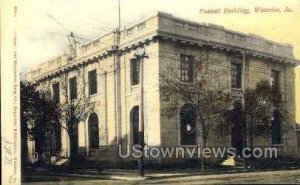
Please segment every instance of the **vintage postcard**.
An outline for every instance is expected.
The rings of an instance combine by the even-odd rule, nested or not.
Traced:
[[[112,0],[108,1],[102,0],[73,1],[67,0],[32,0],[16,1],[1,0],[1,178],[4,185],[25,184],[176,184],[231,184],[252,183],[300,184],[300,0],[274,0],[270,1],[252,0]]]

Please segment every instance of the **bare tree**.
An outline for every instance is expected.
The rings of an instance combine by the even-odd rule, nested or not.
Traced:
[[[160,88],[162,101],[162,114],[169,118],[176,116],[183,105],[187,104],[191,104],[197,115],[196,124],[196,130],[197,138],[197,144],[201,144],[202,148],[206,147],[208,137],[212,128],[217,126],[223,122],[223,114],[229,109],[231,102],[230,94],[226,92],[226,88],[221,82],[224,74],[229,74],[226,72],[218,70],[209,58],[209,53],[206,49],[199,58],[193,58],[193,79],[190,83],[183,82],[180,78],[180,62],[176,60],[164,67],[167,70],[161,72],[161,84]],[[204,156],[201,159],[201,169],[204,170],[205,166]]]
[[[86,95],[85,89],[85,85],[84,79],[79,89],[76,86],[76,94],[79,94],[74,99],[70,97],[69,88],[69,81],[68,76],[69,75],[65,74],[60,77],[60,81],[62,88],[63,95],[65,99],[60,105],[60,111],[61,113],[60,118],[60,122],[61,128],[65,129],[69,137],[70,145],[70,170],[74,170],[75,166],[75,162],[78,156],[78,125],[81,121],[85,121],[90,113],[94,111],[94,104],[91,100],[90,96]]]

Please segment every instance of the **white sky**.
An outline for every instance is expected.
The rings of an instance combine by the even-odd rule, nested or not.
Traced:
[[[23,72],[31,69],[38,64],[61,54],[66,50],[67,46],[66,35],[72,31],[76,35],[88,41],[98,37],[112,30],[117,25],[118,19],[118,0],[24,0],[18,3],[17,27],[18,37],[18,54],[21,65],[21,69]],[[245,1],[233,0],[218,0],[214,1],[208,0],[121,0],[121,17],[122,27],[130,23],[135,22],[159,11],[173,14],[175,16],[199,22],[209,22],[223,25],[231,29],[239,31],[257,33],[257,29],[252,29],[254,22],[246,24],[242,24],[242,28],[238,23],[245,22],[250,19],[254,15],[211,15],[199,14],[200,8],[214,8],[235,7],[252,8],[263,4],[264,0],[249,0]],[[268,34],[262,35],[273,40],[291,43],[296,39],[291,38],[290,40],[286,38],[282,34],[282,39],[276,32],[276,37]],[[283,6],[286,2],[282,0],[273,0],[274,6]],[[270,28],[261,25],[262,30]],[[298,0],[292,0],[289,2],[294,2]],[[266,20],[271,19],[266,16]]]

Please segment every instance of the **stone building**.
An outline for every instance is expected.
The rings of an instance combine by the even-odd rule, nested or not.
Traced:
[[[300,145],[300,66],[297,66],[295,69],[296,78],[295,82],[296,90],[296,126],[297,138],[298,146]],[[300,147],[298,147],[298,152],[299,154],[300,152]]]
[[[257,35],[234,32],[223,27],[211,24],[203,24],[174,17],[172,15],[161,12],[137,24],[126,27],[119,32],[111,32],[89,43],[76,47],[76,57],[69,61],[68,55],[63,55],[41,64],[27,75],[28,80],[35,83],[39,90],[49,90],[53,98],[61,102],[66,101],[60,79],[63,74],[68,78],[68,88],[69,98],[76,98],[81,91],[92,100],[96,105],[94,112],[84,121],[79,124],[78,138],[80,153],[90,160],[103,161],[113,165],[119,162],[117,144],[132,144],[137,142],[138,118],[140,99],[139,62],[143,62],[143,79],[144,89],[143,93],[144,111],[145,143],[150,146],[175,146],[182,145],[181,141],[184,136],[181,132],[179,117],[168,119],[161,114],[161,108],[162,102],[160,96],[160,73],[166,71],[166,67],[173,64],[187,67],[182,69],[189,79],[189,65],[179,65],[184,62],[189,63],[195,58],[199,58],[204,47],[208,52],[207,61],[225,73],[220,80],[227,89],[235,97],[242,97],[246,88],[254,88],[257,82],[267,79],[277,84],[285,99],[289,115],[290,123],[295,128],[295,79],[294,68],[300,62],[293,57],[293,47],[288,44],[282,44],[267,40]],[[284,136],[279,145],[283,147],[283,151],[289,154],[297,154],[296,132],[294,130]],[[66,132],[61,130],[61,156],[68,156],[69,148],[69,142]],[[223,146],[228,145],[228,139],[218,138],[213,142]],[[136,55],[143,49],[148,57],[138,61]],[[269,140],[266,145],[272,145]]]

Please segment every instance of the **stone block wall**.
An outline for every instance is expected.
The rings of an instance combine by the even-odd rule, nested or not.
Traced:
[[[219,83],[226,89],[224,90],[230,92],[233,96],[237,95],[242,96],[243,89],[231,89],[231,62],[233,58],[240,60],[242,60],[242,55],[210,48],[191,46],[169,40],[165,40],[161,39],[159,43],[160,69],[160,73],[168,72],[168,67],[172,67],[176,66],[180,70],[180,54],[186,54],[195,56],[195,60],[199,59],[203,59],[202,54],[207,52],[207,57],[206,59],[210,65],[212,65],[214,70],[221,74],[216,78],[218,79],[212,78],[207,82],[210,84]],[[289,124],[294,128],[295,120],[294,122],[295,114],[295,90],[294,81],[295,77],[293,72],[294,66],[287,64],[277,62],[266,59],[256,58],[246,55],[245,60],[245,75],[244,88],[255,88],[257,83],[263,80],[270,80],[271,76],[271,70],[276,70],[280,71],[280,86],[283,97],[287,107]],[[161,120],[161,138],[163,146],[169,146],[180,145],[180,130],[179,111],[173,118],[169,119],[162,115]],[[284,152],[288,154],[297,154],[295,130],[293,129],[283,135],[283,144]],[[230,146],[230,136],[219,137],[214,134],[210,134],[208,141],[208,146]],[[255,145],[260,146],[271,146],[271,138],[260,137],[258,138],[254,138]],[[166,102],[161,102],[162,106]]]
[[[117,142],[123,145],[132,144],[132,127],[130,116],[132,108],[139,105],[140,97],[140,85],[131,86],[130,61],[136,52],[143,47],[149,57],[144,59],[144,107],[145,141],[149,146],[175,146],[180,145],[180,123],[178,114],[169,120],[161,114],[161,109],[165,103],[161,100],[160,87],[161,82],[160,73],[168,73],[169,66],[180,68],[180,54],[194,55],[196,61],[205,60],[216,74],[209,73],[208,84],[218,84],[234,96],[242,96],[242,89],[231,89],[231,60],[241,60],[242,54],[235,49],[247,50],[245,61],[244,88],[254,88],[259,81],[270,79],[272,68],[281,72],[280,79],[281,89],[287,105],[291,125],[295,124],[295,82],[294,65],[285,63],[283,58],[293,59],[292,46],[271,42],[252,34],[243,34],[228,30],[222,27],[210,24],[201,24],[173,17],[169,14],[160,13],[139,23],[125,28],[121,30],[120,39],[120,48],[123,52],[119,59],[108,52],[114,43],[114,33],[110,33],[78,48],[78,60],[69,63],[64,55],[42,64],[35,70],[28,74],[28,79],[33,81],[45,76],[38,84],[38,89],[52,92],[52,84],[60,81],[61,75],[66,75],[68,79],[76,75],[78,87],[78,96],[83,93],[88,96],[88,72],[97,69],[97,93],[91,96],[91,101],[96,104],[94,112],[98,115],[99,133],[99,150],[90,150],[89,143],[88,118],[79,124],[79,147],[83,155],[90,156],[92,151],[93,158],[104,160],[108,156],[115,158],[111,153],[116,152]],[[230,136],[220,136],[216,134],[210,134],[208,146],[230,146]],[[292,131],[285,135],[284,145],[287,153],[296,153],[296,133]],[[68,156],[69,142],[66,131],[62,131],[62,155]],[[279,57],[284,62],[275,61],[255,55],[260,52]],[[116,75],[115,66],[118,62],[120,66],[120,76]],[[60,91],[61,103],[66,100],[65,92]],[[271,142],[267,139],[256,145],[267,145]],[[162,33],[169,38],[163,38]],[[249,53],[255,53],[251,57]]]

